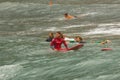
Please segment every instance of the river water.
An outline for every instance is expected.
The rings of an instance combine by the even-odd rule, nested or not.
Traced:
[[[119,80],[120,78],[120,4],[120,0],[65,0],[67,1],[61,0],[53,0],[53,6],[48,6],[49,0],[0,0],[0,80]],[[61,52],[56,52],[52,51],[49,47],[49,43],[44,41],[48,37],[48,33],[52,31],[55,32],[60,31],[69,36],[75,36],[79,35],[83,37],[86,42],[84,47],[77,51]],[[106,39],[112,40],[112,43],[108,46],[114,50],[110,51],[101,51],[101,49],[106,46],[101,46],[98,42]],[[63,14],[67,12],[73,15],[78,16],[78,18],[70,20],[65,20]],[[76,45],[73,43],[69,43],[68,46]]]

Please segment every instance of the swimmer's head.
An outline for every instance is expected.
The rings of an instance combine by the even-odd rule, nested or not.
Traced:
[[[68,16],[68,13],[63,14],[66,16]]]

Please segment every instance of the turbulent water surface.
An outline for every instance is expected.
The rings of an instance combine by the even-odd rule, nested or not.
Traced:
[[[48,5],[49,0],[0,0],[0,80],[119,80],[120,78],[120,4],[120,0],[64,0],[53,0],[53,6]],[[56,52],[52,51],[49,47],[49,43],[44,41],[48,37],[48,33],[52,31],[54,32],[61,31],[66,35],[71,36],[77,36],[79,35],[83,37],[86,42],[84,45],[84,47],[77,51],[61,52]],[[99,42],[106,39],[113,41],[108,46],[114,50],[110,51],[101,51],[102,48],[107,46],[103,46],[98,43]],[[67,12],[71,14],[77,16],[78,18],[70,20],[65,20],[63,14]],[[69,47],[75,45],[75,43],[69,43],[68,45]]]

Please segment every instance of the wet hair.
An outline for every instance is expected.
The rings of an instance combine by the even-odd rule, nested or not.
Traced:
[[[82,37],[78,36],[74,37],[77,38],[78,38],[82,41],[83,40]]]
[[[66,16],[69,14],[67,13],[63,14]]]
[[[56,33],[60,34],[60,38],[64,38],[62,33],[60,31],[56,32]]]
[[[54,38],[54,36],[53,32],[48,33],[52,35],[50,36],[48,37]]]

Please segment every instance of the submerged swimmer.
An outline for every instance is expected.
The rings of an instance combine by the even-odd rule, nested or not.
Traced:
[[[54,37],[53,33],[51,32],[50,31],[48,38],[46,40],[47,42],[51,42]]]
[[[70,19],[74,19],[76,17],[74,16],[73,16],[67,13],[66,14],[65,12],[64,17],[69,20]]]
[[[80,36],[76,36],[75,39],[76,42],[81,43],[86,43],[82,40],[84,39]]]
[[[113,49],[111,48],[110,47],[111,40],[105,40],[101,42],[101,43],[103,47],[101,50],[102,51],[111,51]]]
[[[102,45],[107,44],[112,42],[109,40],[105,40],[101,42]]]
[[[53,4],[52,0],[49,1],[49,6],[52,6]]]
[[[80,36],[76,36],[73,38],[66,37],[64,38],[67,42],[74,43],[74,42],[81,43],[87,43],[85,42],[84,42],[82,37]]]

